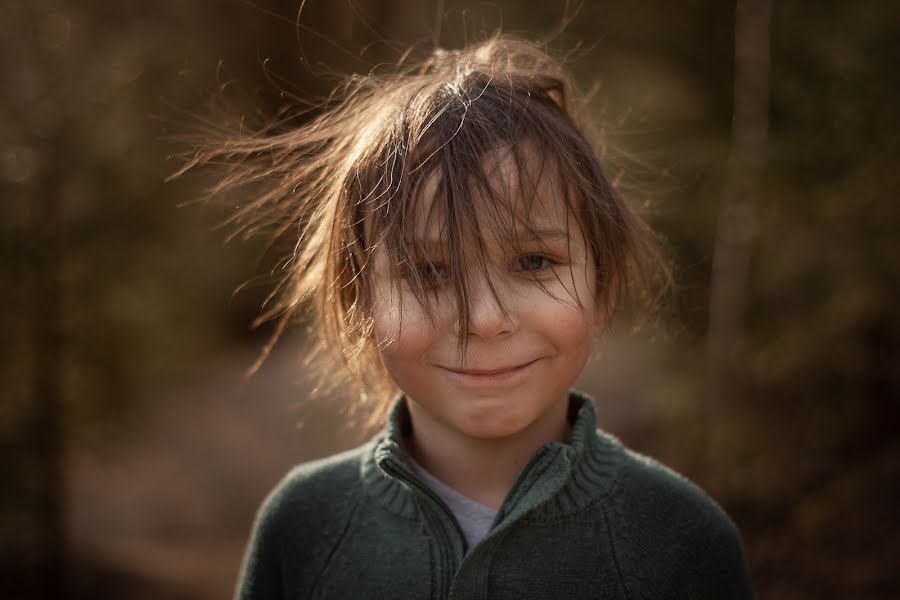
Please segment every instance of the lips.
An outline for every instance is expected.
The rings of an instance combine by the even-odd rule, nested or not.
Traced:
[[[441,367],[446,370],[460,375],[479,376],[490,376],[499,375],[512,372],[526,367],[534,362],[534,360],[523,363],[496,368],[484,369],[462,368]]]
[[[507,366],[484,368],[456,368],[440,367],[455,384],[467,389],[483,391],[510,387],[522,384],[528,377],[534,366],[541,359],[536,359],[531,361]]]

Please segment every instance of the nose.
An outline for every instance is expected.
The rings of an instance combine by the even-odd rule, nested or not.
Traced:
[[[518,326],[518,322],[511,307],[508,302],[504,303],[502,299],[509,296],[504,291],[499,277],[494,278],[488,273],[483,273],[476,277],[472,277],[469,282],[469,317],[467,327],[467,334],[477,336],[485,340],[509,334],[515,331]]]

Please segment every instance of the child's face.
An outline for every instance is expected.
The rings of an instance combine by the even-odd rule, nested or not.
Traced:
[[[487,276],[478,264],[464,265],[472,304],[467,331],[460,331],[453,290],[435,286],[434,325],[430,324],[406,281],[390,282],[386,252],[376,251],[374,263],[376,287],[374,313],[375,335],[382,363],[395,384],[435,422],[465,436],[482,439],[508,437],[533,427],[545,429],[564,412],[569,390],[591,354],[594,329],[600,317],[595,298],[595,266],[576,221],[552,181],[541,181],[538,188],[539,199],[530,218],[531,229],[545,231],[540,240],[524,240],[522,249],[516,254],[498,240],[484,239],[488,253]],[[459,352],[461,334],[468,337],[465,358]],[[490,290],[488,277],[506,311],[506,316]],[[427,231],[423,222],[420,234],[427,239],[438,232]],[[440,270],[442,260],[439,249],[432,260]],[[501,161],[499,173],[508,173]]]

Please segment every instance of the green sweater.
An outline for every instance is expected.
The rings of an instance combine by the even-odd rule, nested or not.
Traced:
[[[416,478],[404,458],[401,441],[410,428],[407,403],[398,400],[382,433],[360,448],[294,468],[261,505],[244,562],[236,596],[241,599],[378,599],[626,599],[661,598],[708,599],[752,598],[752,592],[738,531],[720,507],[692,483],[656,462],[624,448],[615,438],[597,430],[593,402],[583,395],[571,393],[569,417],[573,426],[569,444],[553,442],[538,450],[520,474],[501,507],[490,533],[470,550],[451,512],[431,490]]]

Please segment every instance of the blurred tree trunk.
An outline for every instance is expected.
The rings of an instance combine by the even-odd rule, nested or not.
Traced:
[[[741,394],[740,365],[744,352],[744,320],[748,296],[752,248],[756,235],[756,212],[755,203],[766,153],[768,130],[768,120],[771,0],[737,0],[735,22],[734,105],[732,127],[732,142],[718,221],[712,267],[705,409],[707,415],[725,400],[732,402]]]
[[[54,156],[44,156],[49,163],[41,175],[43,179],[33,203],[34,209],[32,230],[35,246],[33,276],[33,331],[36,355],[33,388],[34,392],[33,417],[32,421],[36,472],[35,508],[38,528],[37,535],[38,582],[46,597],[63,597],[58,593],[64,589],[65,524],[64,513],[63,428],[61,382],[61,346],[60,193],[62,173],[57,149]]]
[[[29,422],[33,453],[33,513],[35,521],[35,579],[29,586],[44,598],[61,598],[66,596],[66,544],[63,419],[62,382],[62,283],[61,202],[67,169],[74,157],[70,155],[67,140],[69,94],[66,53],[56,39],[41,44],[35,58],[44,73],[53,73],[47,92],[58,104],[56,110],[43,116],[53,122],[40,124],[47,129],[33,141],[41,157],[37,174],[37,183],[32,186],[30,229],[32,266],[31,271],[32,334],[35,356],[32,388],[33,400]],[[55,34],[65,41],[71,17],[62,11],[56,13],[43,13],[37,9],[31,14],[44,30],[56,27]]]

